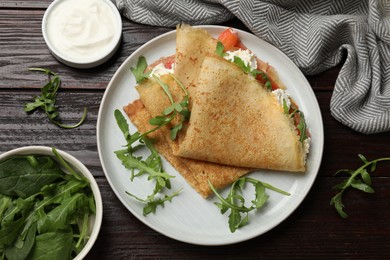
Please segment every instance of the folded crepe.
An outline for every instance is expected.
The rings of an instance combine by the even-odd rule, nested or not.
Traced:
[[[157,150],[185,179],[196,191],[204,197],[211,196],[212,192],[208,184],[209,180],[215,188],[220,189],[230,184],[242,176],[252,170],[248,168],[243,168],[224,165],[190,159],[173,155],[169,141],[170,139],[165,138],[161,130],[157,130],[149,134],[149,137],[154,139],[154,146]],[[148,122],[151,117],[149,113],[145,108],[141,100],[137,100],[123,108],[130,119],[140,132],[145,132],[153,128]],[[148,84],[153,84],[150,80]]]
[[[222,58],[215,55],[217,41],[208,34],[205,30],[188,26],[177,27],[176,48],[175,76],[187,89],[189,93],[191,116],[188,124],[185,124],[175,141],[170,140],[169,126],[163,128],[162,133],[170,146],[174,155],[199,160],[240,167],[258,168],[291,171],[305,171],[305,152],[292,119],[284,113],[283,109],[271,93],[260,83],[236,65]],[[136,87],[141,99],[146,109],[152,117],[160,115],[162,111],[170,105],[170,101],[158,84],[152,84],[153,80],[148,80]],[[176,102],[180,101],[184,94],[170,75],[166,75],[161,78],[166,82]]]
[[[185,136],[174,151],[175,155],[218,163],[246,167],[293,171],[305,171],[304,151],[295,127],[290,117],[284,113],[283,109],[272,94],[263,87],[256,79],[245,73],[238,66],[219,57],[206,56],[202,63],[196,85],[192,92],[192,102],[191,115],[188,128],[186,129]]]

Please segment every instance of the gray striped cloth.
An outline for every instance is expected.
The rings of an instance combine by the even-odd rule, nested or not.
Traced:
[[[178,1],[166,0],[116,0],[117,6],[124,16],[135,22],[158,26],[174,27],[179,23],[185,23],[193,25],[221,23],[235,17],[241,20],[255,35],[280,49],[307,75],[318,74],[342,62],[342,67],[335,84],[330,105],[331,115],[345,125],[361,133],[370,134],[390,131],[390,0],[225,0],[182,0]]]

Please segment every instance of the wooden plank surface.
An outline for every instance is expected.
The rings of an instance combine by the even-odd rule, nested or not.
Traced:
[[[293,214],[277,227],[263,235],[248,241],[234,245],[217,247],[204,247],[187,244],[170,239],[150,229],[126,210],[116,197],[105,177],[99,161],[96,140],[96,125],[99,107],[104,91],[115,72],[128,56],[147,41],[161,34],[171,30],[171,28],[155,27],[133,23],[123,18],[123,36],[120,48],[114,57],[106,63],[96,68],[84,70],[74,69],[61,64],[51,55],[44,42],[41,32],[41,20],[46,7],[50,4],[50,0],[32,1],[15,1],[7,0],[0,3],[0,153],[25,145],[41,145],[54,146],[69,152],[81,160],[91,171],[96,178],[103,194],[104,212],[103,224],[97,243],[86,259],[253,259],[303,258],[308,257],[318,259],[385,259],[390,257],[390,163],[380,164],[373,177],[374,194],[365,194],[353,191],[345,194],[345,202],[350,219],[341,219],[329,204],[330,199],[335,193],[332,186],[342,181],[344,177],[332,175],[338,170],[345,168],[356,169],[360,164],[357,154],[362,153],[369,159],[390,156],[390,134],[386,133],[369,136],[357,133],[339,123],[331,116],[329,105],[335,80],[342,65],[318,75],[307,77],[315,93],[321,108],[325,132],[325,144],[323,160],[316,180],[308,196]],[[44,114],[38,111],[27,115],[23,110],[23,105],[37,95],[46,78],[42,74],[28,71],[28,67],[45,67],[59,73],[63,81],[58,97],[61,119],[70,123],[78,121],[84,107],[88,107],[88,118],[82,126],[73,130],[60,129],[49,123]],[[245,29],[242,23],[235,19],[224,24]]]

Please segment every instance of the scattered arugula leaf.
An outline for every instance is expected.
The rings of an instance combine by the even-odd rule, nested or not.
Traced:
[[[290,193],[286,192],[275,187],[271,185],[249,177],[241,177],[234,182],[231,186],[230,191],[227,197],[223,198],[213,186],[209,180],[208,182],[209,186],[220,202],[213,203],[221,210],[221,214],[225,214],[230,209],[230,214],[228,218],[229,228],[232,233],[241,227],[249,223],[249,212],[261,208],[265,204],[269,197],[264,190],[269,189],[275,191],[284,195],[290,196]],[[251,201],[251,205],[249,207],[245,206],[245,199],[242,193],[246,183],[249,183],[253,185],[255,189],[255,198]]]
[[[141,83],[143,80],[148,78],[150,74],[150,71],[146,73],[145,72],[145,71],[148,66],[146,59],[142,56],[141,55],[138,59],[136,67],[131,67],[130,69],[135,77],[136,81],[137,84]]]
[[[138,177],[148,173],[148,180],[150,181],[155,180],[155,186],[152,193],[145,199],[140,198],[129,192],[126,193],[141,202],[145,204],[143,211],[145,216],[151,213],[155,213],[157,206],[164,206],[165,201],[171,201],[173,197],[179,196],[180,190],[169,195],[163,195],[163,198],[156,196],[163,193],[165,189],[171,189],[170,179],[175,177],[170,175],[163,170],[161,158],[154,146],[152,140],[147,137],[145,133],[141,134],[137,132],[130,134],[128,123],[122,113],[117,108],[114,112],[115,119],[127,142],[126,149],[115,151],[117,157],[127,169],[131,170],[131,175],[130,180],[133,181],[135,177]],[[142,157],[134,155],[135,151],[142,147],[146,147],[150,151],[150,155],[144,160]]]
[[[88,222],[89,216],[96,213],[95,201],[88,180],[84,178],[79,178],[80,174],[72,168],[72,174],[67,174],[62,170],[71,168],[62,158],[54,148],[52,148],[53,153],[58,160],[53,160],[51,156],[38,155],[14,156],[0,162],[0,179],[2,179],[0,187],[0,259],[70,259],[75,257],[85,245],[88,239]],[[8,189],[14,185],[13,189]]]
[[[358,155],[364,164],[355,170],[344,169],[337,171],[334,175],[342,173],[349,175],[349,178],[341,183],[334,186],[334,189],[340,190],[336,195],[331,198],[330,205],[333,205],[338,213],[342,218],[347,218],[348,216],[344,209],[345,207],[342,201],[343,193],[349,188],[353,188],[362,191],[366,193],[374,193],[374,190],[371,186],[371,177],[369,171],[372,173],[376,170],[377,163],[381,161],[389,161],[390,157],[385,157],[370,161],[367,160],[366,157],[361,154]]]
[[[82,117],[79,122],[73,125],[67,125],[63,124],[56,120],[58,115],[59,115],[58,108],[55,103],[56,103],[56,96],[59,86],[60,88],[61,81],[58,75],[48,69],[38,68],[30,68],[29,71],[37,71],[45,73],[48,77],[48,82],[41,90],[41,95],[34,97],[34,102],[26,103],[24,107],[24,111],[28,113],[38,109],[44,110],[46,114],[51,122],[60,127],[68,129],[75,128],[79,126],[83,123],[86,118],[87,114],[87,108],[84,108],[84,111]]]

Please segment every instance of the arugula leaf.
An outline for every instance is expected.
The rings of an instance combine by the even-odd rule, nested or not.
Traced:
[[[283,110],[285,114],[289,114],[289,109],[290,111],[289,105],[288,107],[287,102],[284,98],[283,100]]]
[[[240,57],[236,56],[234,56],[234,58],[233,63],[234,63],[242,69],[246,74],[250,74],[251,73],[251,69],[250,64],[245,64],[245,63]]]
[[[0,234],[0,245],[5,248],[8,246],[12,245],[15,240],[20,234],[20,233],[24,226],[24,218],[20,218],[14,221],[12,217],[7,224],[3,227],[1,227]],[[9,208],[12,210],[12,207]]]
[[[55,156],[61,166],[63,167],[78,180],[83,180],[87,182],[88,182],[87,178],[82,175],[74,170],[61,156],[55,148],[53,146],[52,151],[52,152]]]
[[[309,136],[307,134],[307,126],[303,112],[296,108],[290,113],[289,114],[291,118],[292,118],[298,114],[299,121],[297,126],[296,126],[299,132],[299,141],[302,142],[306,140]],[[283,109],[285,109],[284,112],[286,112],[286,108]]]
[[[155,212],[158,206],[164,206],[165,201],[171,201],[173,197],[177,196],[181,191],[177,191],[170,195],[162,194],[163,198],[158,197],[158,195],[163,193],[165,189],[170,189],[171,187],[170,179],[174,178],[174,176],[170,175],[163,170],[161,158],[157,151],[153,145],[153,141],[146,136],[150,131],[141,135],[137,132],[133,134],[129,133],[128,125],[125,118],[121,112],[116,109],[114,115],[119,126],[127,142],[126,147],[128,149],[115,151],[117,157],[127,169],[131,170],[131,181],[133,181],[135,177],[139,177],[147,173],[149,181],[155,181],[155,186],[152,193],[148,195],[144,200],[129,192],[125,192],[130,196],[145,204],[143,211],[144,216]],[[146,159],[134,155],[134,144],[137,142],[149,150],[150,154]],[[156,130],[158,128],[154,128],[152,131]]]
[[[171,129],[170,136],[171,140],[175,140],[179,131],[182,129],[183,125],[182,121],[181,123],[175,126]]]
[[[370,170],[372,174],[375,171],[377,163],[381,161],[386,161],[390,160],[389,157],[380,158],[372,161],[368,161],[363,155],[359,154],[359,158],[363,161],[363,165],[358,168],[359,169],[353,170],[343,169],[336,172],[334,175],[337,175],[341,173],[349,174],[349,178],[338,184],[333,187],[334,189],[341,190],[331,198],[330,205],[333,205],[338,213],[342,218],[347,218],[348,216],[344,209],[345,207],[342,200],[344,192],[350,188],[353,188],[362,191],[366,193],[374,193],[374,189],[371,186],[371,177],[367,167],[371,166]]]
[[[299,125],[298,123],[297,127],[300,133],[300,137],[299,141],[302,142],[306,139],[308,138],[306,131],[307,130],[307,126],[305,121],[303,112],[299,111],[298,112],[300,116]]]
[[[171,103],[171,105],[164,110],[161,115],[154,117],[149,120],[149,124],[153,125],[158,127],[151,130],[146,133],[147,134],[156,130],[166,125],[172,121],[176,116],[181,115],[180,122],[176,125],[171,128],[170,136],[171,140],[175,140],[179,131],[182,129],[184,122],[189,120],[190,116],[188,92],[179,80],[172,74],[170,74],[172,78],[176,81],[181,88],[185,94],[183,98],[180,102],[174,102],[172,95],[169,90],[169,86],[162,81],[159,77],[154,76],[154,78],[164,91],[168,97]]]
[[[151,213],[155,213],[158,206],[164,206],[165,202],[171,202],[173,198],[179,195],[181,191],[182,190],[180,190],[168,195],[164,195],[163,198],[159,198],[152,200],[148,198],[149,199],[142,199],[128,192],[126,192],[127,194],[141,202],[145,203],[145,207],[143,209],[143,215],[145,216]]]
[[[73,233],[70,229],[66,231],[58,232],[52,232],[46,233],[36,236],[36,241],[32,251],[27,259],[71,259],[72,245],[73,237]]]
[[[226,53],[224,51],[224,44],[223,46],[222,42],[218,41],[216,47],[216,54],[221,57],[227,56],[226,55]]]
[[[141,55],[138,59],[136,67],[131,67],[130,69],[134,76],[137,84],[141,83],[143,80],[148,78],[150,74],[150,72],[145,73],[145,71],[148,66],[146,59],[142,56]]]
[[[122,161],[122,163],[126,168],[131,169],[137,169],[141,171],[142,173],[146,173],[150,175],[148,179],[157,179],[158,177],[162,178],[162,181],[175,177],[169,175],[165,172],[156,170],[152,167],[151,168],[150,162],[148,165],[147,161],[140,160],[139,157],[135,157],[130,154],[126,153],[123,153],[123,151],[116,151],[115,153],[118,158]],[[154,153],[153,156],[155,157]]]
[[[33,223],[28,229],[26,235],[23,240],[20,236],[16,243],[5,249],[5,254],[8,259],[26,259],[28,256],[35,242],[36,232],[36,223]]]
[[[129,149],[129,152],[134,152],[135,147],[134,149],[131,145],[141,138],[141,136],[139,132],[135,132],[134,134],[130,134],[129,130],[129,126],[125,118],[119,110],[115,110],[114,112],[114,116],[116,120],[117,124],[122,132],[126,140],[127,144],[127,149]]]
[[[0,193],[7,196],[17,196],[24,198],[31,196],[41,190],[45,186],[63,177],[63,173],[58,164],[55,164],[51,157],[43,156],[16,156],[8,159],[4,161],[0,162],[0,179],[2,180],[0,183]]]
[[[252,178],[246,177],[241,177],[234,182],[231,187],[228,195],[225,199],[219,194],[209,180],[208,182],[209,186],[220,202],[213,203],[220,209],[222,215],[226,213],[226,212],[230,210],[230,213],[228,217],[229,228],[232,233],[241,227],[249,223],[249,212],[260,208],[265,205],[269,197],[266,193],[266,188],[282,194],[289,196],[290,194],[271,185]],[[255,195],[253,200],[251,200],[251,204],[249,207],[245,206],[245,199],[241,193],[247,182],[253,185],[255,189]]]
[[[65,229],[68,225],[71,220],[72,216],[78,213],[80,213],[79,209],[83,209],[88,208],[88,198],[86,194],[78,193],[73,196],[62,200],[60,205],[55,208],[46,214],[44,218],[40,219],[39,223],[39,227],[40,233],[54,232]]]
[[[265,82],[264,84],[267,90],[270,91],[272,90],[272,85],[271,81],[266,73],[260,70],[255,69],[255,70],[250,71],[250,73],[256,78],[259,74],[261,77]]]
[[[61,81],[58,75],[48,69],[38,68],[30,68],[29,71],[37,71],[45,73],[48,77],[49,82],[41,88],[41,96],[34,97],[34,102],[29,102],[24,105],[24,111],[28,113],[32,112],[37,109],[43,110],[51,122],[59,127],[68,129],[75,128],[79,126],[83,123],[86,118],[87,114],[87,108],[85,108],[82,116],[79,122],[73,125],[68,125],[60,123],[57,119],[59,114],[58,109],[56,105],[56,95],[59,87],[61,83]]]

